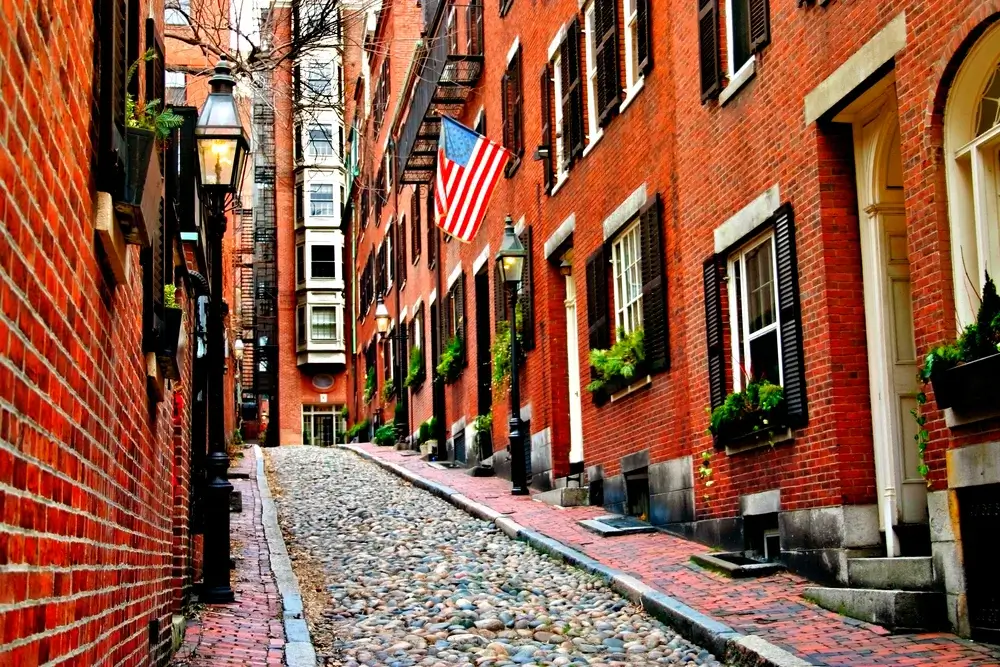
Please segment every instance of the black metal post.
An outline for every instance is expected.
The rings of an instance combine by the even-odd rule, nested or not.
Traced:
[[[223,271],[222,242],[226,227],[225,194],[207,194],[211,286],[208,323],[208,351],[209,373],[208,381],[209,451],[207,463],[208,482],[206,486],[206,521],[204,539],[204,578],[200,601],[206,603],[226,603],[235,601],[230,582],[230,497],[233,487],[227,477],[229,458],[226,449],[224,414],[224,330],[222,318]]]
[[[397,382],[398,400],[399,407],[394,415],[395,425],[397,436],[397,442],[404,442],[410,431],[409,423],[408,400],[408,388],[404,386],[404,383],[408,369],[408,357],[406,353],[407,339],[406,327],[401,320],[397,326],[398,332],[396,339],[398,343],[397,356],[398,378]],[[397,313],[398,311],[398,290],[397,293]]]
[[[516,322],[517,282],[511,285],[510,312],[511,364],[511,383],[510,398],[511,414],[509,422],[509,434],[510,440],[509,449],[511,468],[512,495],[528,495],[524,440],[520,415],[519,381],[518,372],[518,340]]]

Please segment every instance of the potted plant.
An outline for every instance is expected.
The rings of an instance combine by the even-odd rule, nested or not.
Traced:
[[[126,93],[125,140],[125,169],[124,180],[115,207],[123,219],[134,223],[125,235],[127,242],[148,245],[152,237],[149,228],[158,221],[159,185],[161,178],[158,159],[152,160],[156,153],[153,148],[162,147],[172,132],[183,124],[183,118],[164,106],[161,100],[138,100],[130,93]],[[140,56],[128,69],[126,86],[135,75],[140,64],[157,58],[156,52],[151,49]]]
[[[394,426],[391,424],[384,424],[376,429],[373,440],[377,446],[392,446],[396,440],[396,434]]]
[[[375,394],[376,390],[376,382],[375,369],[372,367],[367,369],[365,379],[365,384],[363,396],[365,403],[370,403]]]
[[[477,416],[474,422],[474,426],[476,433],[474,451],[479,461],[488,458],[493,455],[492,440],[492,428],[493,418],[492,411],[483,415]]]
[[[437,442],[435,438],[437,421],[435,416],[431,417],[420,425],[418,435],[421,453],[426,455],[432,453],[437,448]]]
[[[179,366],[176,359],[182,324],[183,312],[176,300],[176,286],[168,283],[164,288],[164,315],[163,326],[159,342],[159,350],[157,355],[164,377],[173,380],[180,380]]]
[[[451,384],[457,380],[461,373],[462,367],[464,360],[464,344],[461,338],[457,335],[448,340],[441,353],[439,363],[436,369],[437,379],[447,384]]]
[[[996,379],[1000,374],[1000,300],[993,279],[986,273],[981,302],[976,321],[966,327],[956,341],[935,347],[927,355],[917,374],[923,383],[931,382],[935,398],[939,408],[952,408],[959,411],[979,410],[1000,405],[1000,394],[996,390]]]
[[[748,373],[744,390],[730,393],[725,399],[723,403],[711,411],[709,430],[714,437],[717,446],[748,440],[756,440],[766,436],[770,438],[774,431],[784,426],[785,422],[786,410],[782,387],[766,380],[751,378]]]
[[[404,386],[415,389],[422,385],[423,381],[425,380],[426,372],[424,356],[420,346],[414,346],[410,352],[409,366],[407,376],[404,381]]]
[[[590,362],[594,370],[595,377],[585,388],[594,395],[595,402],[602,403],[612,394],[625,388],[636,379],[643,375],[645,369],[644,336],[643,330],[638,328],[629,333],[625,333],[624,329],[618,329],[615,343],[608,350],[596,349],[590,351]]]

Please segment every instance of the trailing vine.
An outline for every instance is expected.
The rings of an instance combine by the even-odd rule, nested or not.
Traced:
[[[921,412],[922,407],[926,402],[927,398],[925,392],[921,392],[916,395],[917,406],[910,411],[918,426],[918,431],[914,436],[918,449],[918,471],[925,480],[928,477],[929,469],[925,462],[924,456],[926,448],[929,443],[929,433],[925,426],[927,418]]]
[[[714,485],[714,480],[712,479],[713,471],[711,464],[711,450],[706,450],[701,455],[701,461],[698,471],[699,477],[703,482],[706,488],[706,492],[703,497],[706,501],[710,498],[709,493],[707,493],[707,489]]]
[[[363,396],[365,403],[369,403],[375,395],[376,391],[376,377],[374,367],[370,367],[366,372],[364,392]]]

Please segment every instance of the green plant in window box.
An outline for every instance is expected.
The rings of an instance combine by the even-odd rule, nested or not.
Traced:
[[[786,407],[782,387],[763,379],[751,378],[748,373],[748,380],[743,390],[729,393],[723,403],[711,411],[709,431],[717,439],[724,441],[733,440],[759,433],[768,433],[784,424]]]
[[[384,383],[381,393],[381,397],[383,402],[387,403],[393,400],[396,395],[394,378],[388,378]]]
[[[444,348],[441,353],[439,363],[436,368],[436,373],[437,379],[445,384],[450,384],[456,381],[461,374],[464,357],[464,344],[462,340],[459,336],[455,336],[447,341]]]
[[[364,402],[369,403],[374,398],[376,391],[376,380],[375,369],[372,367],[367,370],[365,380],[365,385],[363,394]]]
[[[511,349],[510,326],[508,319],[498,322],[496,334],[490,349],[492,361],[492,384],[494,389],[502,395],[509,388],[509,380],[511,373]],[[523,334],[523,319],[521,302],[519,301],[515,308],[515,314],[517,331],[519,366],[525,362],[526,358]]]
[[[643,373],[645,360],[644,347],[644,333],[640,327],[628,334],[620,327],[616,334],[616,340],[609,350],[597,349],[590,351],[590,362],[595,371],[596,377],[586,387],[587,391],[600,395],[607,395],[624,388]]]
[[[370,420],[366,418],[360,422],[358,422],[348,429],[345,436],[348,441],[349,441],[368,431],[370,424]]]
[[[391,424],[384,424],[376,429],[373,440],[376,445],[381,446],[392,446],[396,440],[396,434],[394,426]]]
[[[410,354],[408,372],[404,382],[404,387],[419,387],[423,382],[426,376],[426,370],[424,356],[421,347],[416,346],[411,349]]]
[[[157,358],[164,377],[171,380],[180,380],[180,375],[179,365],[176,359],[183,319],[183,312],[177,301],[176,286],[171,283],[163,286],[163,320],[157,352]]]

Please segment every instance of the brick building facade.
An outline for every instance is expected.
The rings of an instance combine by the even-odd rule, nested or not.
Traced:
[[[1000,221],[993,206],[996,43],[995,3],[905,2],[889,8],[863,3],[612,0],[550,2],[541,14],[533,4],[510,0],[497,5],[424,2],[420,40],[410,56],[408,36],[391,33],[400,5],[387,4],[378,16],[371,41],[405,60],[391,64],[389,111],[401,94],[407,106],[377,138],[367,130],[378,111],[379,82],[362,75],[346,95],[360,99],[361,181],[376,186],[352,188],[355,220],[378,212],[377,196],[397,206],[380,217],[428,221],[426,195],[433,180],[440,114],[449,114],[510,148],[515,158],[494,194],[483,229],[470,244],[435,242],[439,234],[406,226],[407,243],[394,242],[396,275],[405,265],[407,281],[378,282],[378,224],[358,225],[357,402],[362,402],[364,361],[374,362],[381,386],[381,355],[364,354],[374,341],[369,313],[381,291],[394,319],[413,333],[413,313],[424,313],[418,340],[426,349],[426,383],[409,390],[410,429],[435,416],[442,455],[472,462],[475,416],[493,412],[494,469],[506,473],[506,391],[490,385],[491,345],[507,308],[492,268],[506,213],[511,215],[532,259],[519,301],[524,359],[519,414],[527,421],[533,486],[561,486],[583,466],[593,501],[713,545],[751,551],[868,597],[856,556],[920,557],[932,574],[927,604],[961,634],[995,633],[996,598],[976,534],[997,528],[988,500],[1000,481],[997,405],[950,397],[948,409],[915,376],[927,352],[976,320],[985,272],[998,272]],[[780,408],[757,434],[710,429],[710,412],[733,394],[765,381],[782,387]],[[642,330],[643,356],[634,377],[612,379],[592,393],[591,351],[634,339]],[[462,339],[465,367],[447,382],[432,382],[443,349],[456,336]],[[397,171],[384,191],[379,174],[383,146],[394,147]],[[891,586],[904,589],[895,573],[904,561],[884,562]],[[964,377],[976,386],[990,371],[968,371]]]

